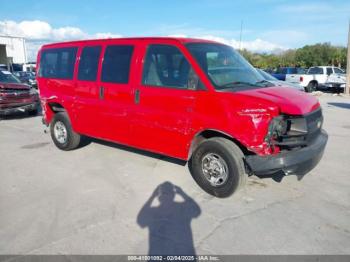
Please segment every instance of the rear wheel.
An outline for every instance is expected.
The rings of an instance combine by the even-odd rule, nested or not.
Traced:
[[[315,82],[311,82],[307,85],[306,90],[306,92],[312,92],[317,90],[318,84]]]
[[[194,179],[201,188],[208,193],[214,196],[221,198],[229,197],[232,194],[245,184],[247,175],[245,172],[244,164],[243,160],[244,156],[242,152],[237,145],[236,145],[231,141],[220,137],[216,137],[203,141],[194,152],[189,163],[189,168]]]
[[[59,112],[61,113],[56,113],[51,123],[50,124],[50,131],[52,139],[55,144],[59,149],[67,151],[70,150],[77,148],[79,146],[81,137],[80,135],[73,131],[68,115],[64,112]]]
[[[31,116],[36,116],[38,113],[38,109],[34,109],[29,111],[28,110],[28,114]]]
[[[332,93],[336,93],[337,94],[341,93],[342,89],[341,91],[342,87],[341,89],[340,85],[335,85],[334,87],[333,85],[332,92]]]

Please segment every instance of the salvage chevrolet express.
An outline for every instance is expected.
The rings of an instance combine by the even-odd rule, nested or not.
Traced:
[[[301,177],[315,167],[322,157],[327,141],[327,134],[322,129],[323,118],[321,109],[317,99],[300,91],[289,88],[271,86],[242,56],[229,46],[212,41],[181,38],[123,38],[119,39],[89,40],[44,45],[39,52],[37,63],[37,77],[43,111],[43,122],[49,126],[53,141],[58,148],[64,150],[71,150],[78,147],[82,136],[94,137],[188,161],[188,167],[194,179],[203,190],[217,197],[228,197],[242,185],[248,175],[271,176],[296,174]]]

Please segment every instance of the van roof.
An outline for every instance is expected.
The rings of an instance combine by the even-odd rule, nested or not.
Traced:
[[[71,41],[52,43],[43,45],[42,47],[52,47],[76,44],[93,43],[95,42],[117,40],[123,41],[124,40],[132,40],[136,41],[145,40],[170,40],[177,41],[184,44],[185,43],[193,42],[206,43],[216,43],[221,44],[218,42],[210,40],[193,38],[179,37],[126,37],[124,38],[109,38],[97,39],[83,40]]]

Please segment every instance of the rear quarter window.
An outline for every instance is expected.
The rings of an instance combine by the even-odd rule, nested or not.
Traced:
[[[69,48],[56,48],[44,50],[41,53],[40,65],[39,72],[39,77],[49,78],[68,79],[73,79],[75,60],[76,59],[77,47],[71,47]]]
[[[343,74],[346,73],[342,70],[338,68],[334,68],[334,73],[339,74]]]

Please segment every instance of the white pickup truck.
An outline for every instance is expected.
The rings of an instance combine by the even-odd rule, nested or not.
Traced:
[[[326,89],[331,90],[339,93],[341,88],[345,88],[346,80],[345,72],[341,69],[337,67],[331,66],[317,66],[315,67],[310,67],[306,73],[307,74],[294,74],[286,75],[286,81],[293,83],[298,83],[304,87],[306,92],[310,92],[314,91],[318,89]]]

